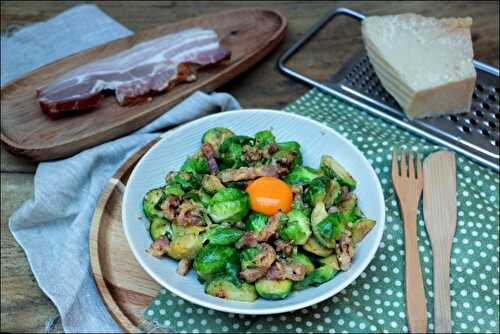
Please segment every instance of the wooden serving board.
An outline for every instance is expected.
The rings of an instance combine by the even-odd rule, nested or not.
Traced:
[[[128,160],[124,164],[109,181],[99,199],[92,220],[89,241],[89,248],[92,273],[97,287],[109,312],[113,318],[124,331],[134,333],[143,331],[138,327],[143,317],[143,312],[160,290],[160,285],[153,280],[142,268],[135,258],[129,246],[122,227],[121,218],[121,207],[123,191],[131,172],[140,159],[159,139],[151,142],[141,149]]]
[[[1,89],[1,140],[9,151],[38,161],[64,157],[130,132],[143,126],[197,90],[211,91],[239,75],[254,65],[278,45],[286,35],[287,19],[275,10],[254,8],[225,11],[215,14],[197,17],[139,32],[132,36],[117,40],[62,59],[34,71],[12,82]],[[215,30],[220,38],[221,46],[231,49],[231,59],[223,64],[199,72],[197,81],[179,85],[167,93],[156,96],[152,101],[128,107],[119,106],[113,96],[106,97],[100,105],[93,110],[53,120],[42,112],[36,100],[35,91],[70,70],[89,62],[112,55],[129,48],[138,43],[164,35],[196,26]]]

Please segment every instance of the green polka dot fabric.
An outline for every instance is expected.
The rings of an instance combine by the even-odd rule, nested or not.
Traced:
[[[424,156],[443,148],[374,117],[364,111],[315,90],[311,91],[285,108],[286,111],[310,117],[331,127],[353,142],[364,154],[373,166],[382,184],[386,201],[386,226],[380,247],[370,265],[352,284],[335,296],[319,304],[290,313],[270,316],[247,316],[218,312],[192,304],[163,289],[144,314],[146,322],[155,324],[161,330],[184,333],[213,332],[323,332],[327,333],[372,332],[408,332],[405,310],[404,279],[404,242],[402,221],[390,179],[391,151],[393,146],[412,149]],[[452,327],[454,332],[473,333],[499,332],[499,266],[498,262],[499,242],[499,175],[457,154],[457,181],[458,219],[451,260],[451,287]],[[420,208],[418,219],[418,232],[420,254],[428,305],[428,330],[433,332],[433,277],[431,245],[425,227]]]

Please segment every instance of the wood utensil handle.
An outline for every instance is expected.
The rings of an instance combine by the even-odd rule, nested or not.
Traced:
[[[402,208],[404,223],[405,245],[405,278],[406,300],[406,304],[409,329],[411,333],[425,333],[427,330],[427,309],[424,285],[421,271],[417,241],[416,220],[417,215],[416,208]]]
[[[434,313],[435,333],[452,333],[451,322],[451,314],[450,293],[449,288],[450,258],[450,254],[434,254],[434,266],[433,264],[434,272]]]

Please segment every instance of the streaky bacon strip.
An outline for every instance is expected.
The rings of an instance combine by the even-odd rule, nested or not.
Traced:
[[[153,94],[168,90],[179,83],[196,80],[195,74],[197,69],[218,63],[230,57],[230,50],[220,47],[218,37],[215,31],[201,28],[193,28],[147,41],[107,58],[83,65],[67,73],[44,87],[37,90],[37,97],[42,110],[52,117],[57,117],[63,112],[93,108],[101,102],[105,95],[105,91],[114,91],[117,102],[121,105],[130,105],[141,101]]]

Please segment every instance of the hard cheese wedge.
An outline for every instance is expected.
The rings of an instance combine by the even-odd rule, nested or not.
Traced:
[[[473,63],[473,52],[470,29],[472,18],[460,18],[438,19],[412,14],[403,14],[391,16],[373,16],[362,20],[362,33],[365,46],[371,62],[383,86],[398,102],[407,115],[413,118],[417,118],[447,114],[464,113],[470,111],[471,101],[476,78],[476,73]]]

